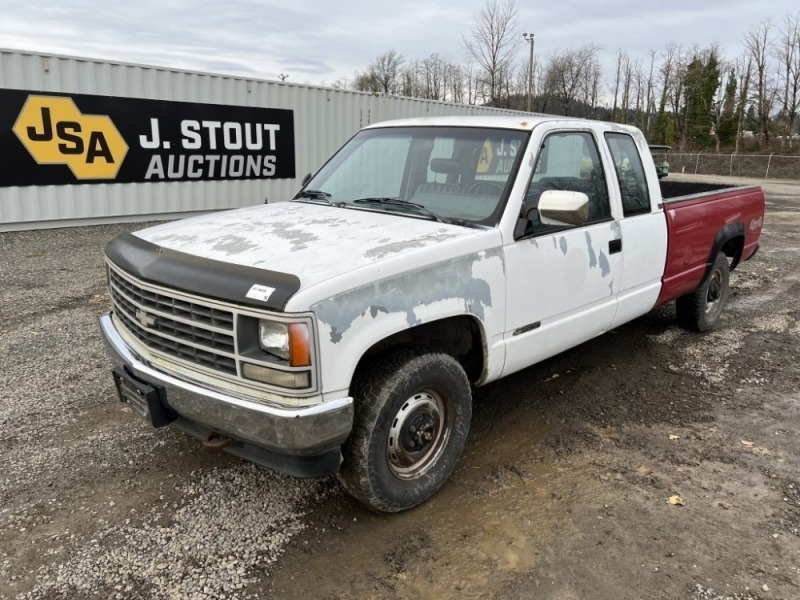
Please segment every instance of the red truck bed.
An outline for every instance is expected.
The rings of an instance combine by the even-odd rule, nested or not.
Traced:
[[[694,291],[703,279],[718,253],[722,250],[731,260],[731,269],[735,268],[738,263],[753,256],[758,248],[763,221],[765,204],[763,192],[759,186],[731,187],[712,184],[698,184],[678,182],[661,182],[668,233],[668,249],[662,288],[657,304],[660,305]]]

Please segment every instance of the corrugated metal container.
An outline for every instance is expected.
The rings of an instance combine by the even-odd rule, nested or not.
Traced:
[[[360,128],[374,122],[397,118],[427,116],[487,114],[507,111],[417,99],[379,96],[352,91],[130,64],[112,63],[89,59],[0,50],[0,89],[32,91],[42,93],[80,94],[294,110],[294,127],[296,178],[275,180],[263,179],[208,181],[123,183],[0,187],[0,230],[29,229],[117,221],[173,218],[183,214],[261,204],[267,196],[271,202],[288,199],[298,190],[303,176],[318,169],[325,159]]]

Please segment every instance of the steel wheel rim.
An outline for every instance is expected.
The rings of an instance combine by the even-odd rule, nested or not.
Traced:
[[[715,269],[712,273],[709,282],[706,298],[705,313],[709,314],[713,312],[719,304],[722,294],[722,273],[720,269]]]
[[[387,442],[387,455],[389,468],[396,477],[407,480],[423,476],[435,465],[449,440],[451,431],[449,403],[445,395],[433,389],[426,388],[410,396],[402,405],[392,420]]]

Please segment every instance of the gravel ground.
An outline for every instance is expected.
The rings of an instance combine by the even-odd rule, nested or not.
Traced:
[[[197,441],[170,429],[152,430],[116,400],[96,320],[107,307],[101,248],[120,231],[146,224],[0,233],[0,454],[0,598],[454,598],[687,598],[693,600],[789,600],[800,597],[800,277],[800,185],[784,182],[769,186],[763,251],[734,274],[732,300],[720,330],[703,336],[676,327],[673,307],[667,306],[598,339],[478,391],[468,446],[452,481],[431,501],[407,514],[372,516],[343,495],[332,479],[301,482],[201,448]],[[685,506],[668,504],[678,494]]]
[[[299,481],[228,457],[204,452],[181,432],[150,429],[116,399],[96,317],[109,306],[104,286],[102,247],[122,229],[111,226],[0,234],[0,279],[3,283],[0,299],[0,420],[2,431],[3,468],[0,482],[0,597],[48,598],[113,597],[170,598],[245,597],[248,584],[268,572],[291,538],[304,528],[304,507],[322,501],[334,488],[332,482]]]

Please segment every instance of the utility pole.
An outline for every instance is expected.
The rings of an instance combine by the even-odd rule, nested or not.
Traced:
[[[534,33],[522,33],[523,37],[530,46],[530,54],[528,70],[528,79],[527,102],[527,112],[532,112],[532,99],[533,77],[534,46]]]

